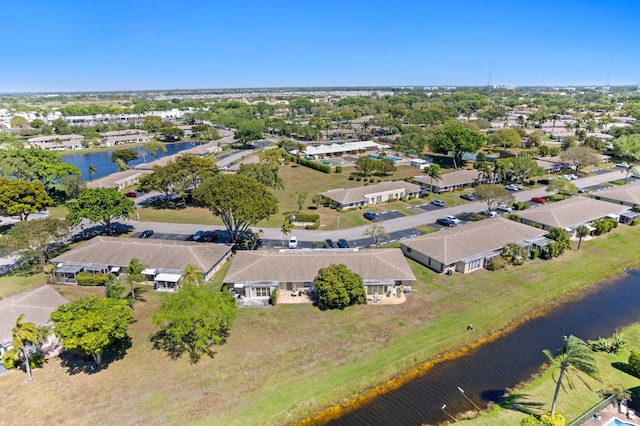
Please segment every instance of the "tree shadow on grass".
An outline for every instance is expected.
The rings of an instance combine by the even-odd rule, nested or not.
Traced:
[[[504,409],[515,411],[530,415],[536,414],[540,414],[544,405],[543,403],[527,400],[531,395],[520,393],[514,393],[505,397],[500,404]]]
[[[75,351],[63,351],[59,356],[62,366],[66,368],[69,375],[75,375],[80,373],[91,374],[97,373],[108,368],[112,362],[122,359],[126,355],[127,351],[132,345],[131,338],[127,336],[115,342],[110,346],[108,350],[103,353],[101,366],[97,366],[92,356],[86,356]]]
[[[197,341],[197,337],[193,335],[187,336],[183,339],[178,340],[164,330],[160,330],[150,336],[150,341],[153,345],[153,349],[165,351],[172,360],[176,360],[180,358],[185,354],[189,356],[189,360],[191,364],[195,364],[199,362],[200,358],[204,355],[214,358],[216,353],[211,346],[207,347],[202,345]]]
[[[623,362],[614,362],[610,365],[614,368],[618,370],[630,375],[633,375],[629,369],[628,364]]]

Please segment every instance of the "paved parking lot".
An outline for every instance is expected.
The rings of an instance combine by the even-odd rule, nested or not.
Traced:
[[[419,206],[410,207],[413,209],[417,209],[420,213],[420,211],[436,211],[442,209],[444,209],[444,207],[439,207],[429,203],[428,204],[424,204]]]
[[[406,216],[402,213],[395,210],[379,213],[380,220],[389,220],[397,218],[398,218]]]

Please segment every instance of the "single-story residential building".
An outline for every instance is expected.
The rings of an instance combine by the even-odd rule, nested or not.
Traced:
[[[326,156],[332,156],[357,153],[359,151],[381,151],[385,149],[389,149],[389,145],[383,145],[370,141],[359,141],[357,142],[340,142],[329,144],[322,144],[316,143],[307,145],[303,151],[302,155],[316,159]]]
[[[469,273],[487,266],[490,260],[500,255],[502,248],[509,243],[517,243],[530,250],[535,249],[539,250],[550,242],[544,237],[546,231],[500,217],[495,217],[432,233],[401,241],[401,248],[404,255],[422,264],[439,273],[454,271],[461,273]]]
[[[640,205],[640,181],[636,181],[620,186],[614,186],[614,187],[594,192],[591,195],[594,199],[631,207],[635,207]]]
[[[157,289],[172,290],[179,282],[185,267],[189,264],[195,265],[202,270],[204,279],[209,280],[231,256],[231,246],[224,244],[204,243],[155,239],[122,238],[118,237],[98,236],[81,244],[73,249],[58,256],[50,261],[57,265],[53,273],[54,281],[58,283],[76,284],[76,275],[81,272],[96,273],[111,273],[118,274],[122,268],[127,267],[132,259],[136,258],[146,267],[142,273],[149,281],[153,280]]]
[[[148,142],[149,140],[148,132],[144,130],[134,129],[127,130],[111,131],[101,133],[101,146],[105,147],[128,143],[141,143]]]
[[[23,322],[32,322],[39,326],[49,324],[51,313],[61,305],[68,303],[68,300],[49,285],[45,286],[29,291],[10,296],[0,300],[0,356],[8,349],[12,346],[12,329],[15,325],[17,319],[21,314],[25,315]]]
[[[413,182],[427,189],[428,191],[436,193],[448,192],[466,187],[475,186],[481,184],[497,183],[501,181],[501,177],[499,176],[480,179],[478,170],[463,169],[443,174],[440,179],[433,179],[433,187],[431,187],[432,178],[426,175],[418,176],[413,177]]]
[[[619,205],[582,196],[578,196],[569,199],[547,204],[526,210],[518,211],[520,217],[523,224],[534,226],[541,226],[543,229],[548,230],[553,227],[564,228],[572,237],[577,227],[581,225],[587,225],[596,220],[604,218],[611,218],[619,221],[619,215],[629,210],[627,208],[623,208]]]
[[[348,250],[314,249],[272,250],[238,251],[235,256],[224,279],[224,284],[241,298],[238,300],[249,299],[251,305],[267,305],[272,292],[277,289],[281,291],[290,292],[295,289],[306,292],[311,292],[315,289],[314,280],[319,270],[333,264],[342,264],[362,277],[367,295],[384,295],[403,286],[405,293],[410,293],[412,284],[416,279],[400,249],[354,249]]]
[[[403,181],[389,181],[361,187],[335,189],[320,193],[325,198],[331,200],[341,208],[352,208],[385,202],[391,199],[399,199],[403,197],[415,196],[419,196],[423,189],[418,185]]]
[[[114,188],[121,190],[127,187],[138,183],[141,177],[146,174],[153,173],[149,170],[144,170],[131,169],[114,173],[87,183],[87,188]]]
[[[83,147],[84,135],[71,134],[69,135],[53,135],[41,136],[28,139],[29,144],[41,149],[50,150],[67,150],[82,149]]]

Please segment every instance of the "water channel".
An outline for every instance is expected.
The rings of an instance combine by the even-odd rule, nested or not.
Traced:
[[[90,176],[87,170],[92,163],[97,171],[91,178],[97,179],[119,171],[117,165],[110,161],[112,150],[104,150],[104,151],[88,153],[67,155],[62,157],[63,162],[75,165],[81,171],[83,180],[90,181]],[[165,144],[167,151],[158,153],[158,159],[166,156],[175,154],[180,151],[192,148],[196,145],[192,142],[178,142],[174,143],[169,143]],[[142,156],[128,164],[132,166],[152,161],[154,158],[144,151],[143,147],[132,148]]]
[[[538,371],[545,361],[542,350],[548,349],[555,353],[562,345],[563,336],[574,335],[585,340],[611,336],[615,330],[640,321],[640,272],[632,271],[613,282],[600,283],[583,298],[556,305],[547,315],[529,320],[508,333],[471,351],[462,357],[437,363],[423,374],[396,389],[375,398],[338,419],[330,421],[329,425],[410,425],[433,424],[452,420],[447,416],[474,409],[472,403],[465,399],[458,387],[476,404],[484,408],[489,401],[500,402],[507,388],[512,388]]]

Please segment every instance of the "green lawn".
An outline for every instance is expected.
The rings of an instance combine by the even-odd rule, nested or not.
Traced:
[[[640,238],[640,227],[621,226],[608,235],[584,242],[580,252],[572,251],[553,261],[537,260],[498,272],[481,271],[467,276],[441,276],[410,260],[410,265],[418,279],[405,304],[392,306],[358,306],[339,311],[321,311],[310,305],[282,305],[267,309],[241,309],[225,345],[218,348],[215,358],[192,365],[186,360],[173,361],[162,352],[152,350],[148,338],[154,330],[150,318],[163,298],[172,296],[151,291],[141,292],[143,300],[135,304],[136,322],[129,328],[133,343],[124,357],[97,374],[72,374],[56,359],[34,372],[34,381],[24,386],[24,373],[13,372],[3,377],[5,391],[0,409],[1,419],[10,424],[23,420],[23,413],[29,413],[30,422],[43,423],[54,416],[59,423],[89,423],[96,418],[108,418],[110,423],[196,423],[209,425],[284,424],[303,419],[334,403],[345,403],[352,397],[369,398],[365,390],[380,391],[375,385],[396,377],[393,386],[401,384],[417,371],[429,367],[429,359],[497,334],[508,324],[525,319],[539,308],[549,306],[548,302],[604,278],[638,266],[637,251],[632,249]],[[12,294],[38,283],[20,282],[13,277],[3,277],[0,282],[4,295]],[[57,286],[70,299],[94,292],[101,295],[103,290]],[[465,333],[465,325],[474,323],[476,334]],[[340,404],[337,410],[322,414],[325,419],[342,409]],[[570,399],[562,398],[562,407]],[[546,402],[549,398],[535,397]]]

